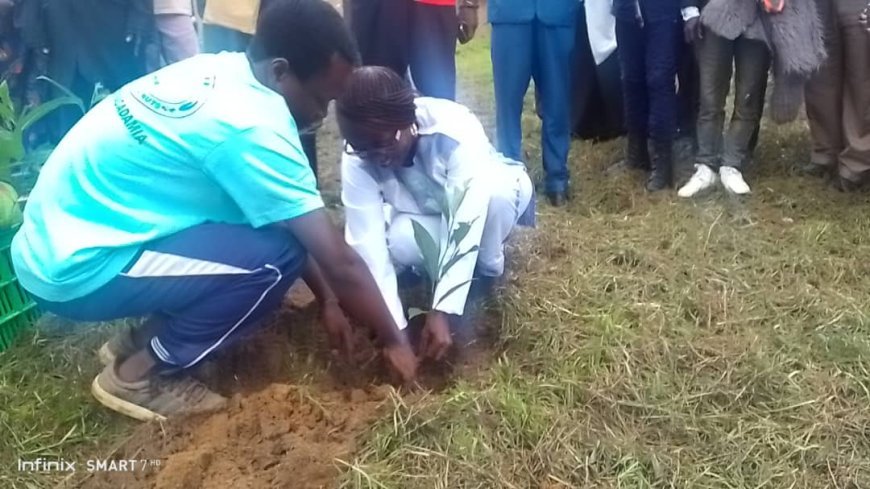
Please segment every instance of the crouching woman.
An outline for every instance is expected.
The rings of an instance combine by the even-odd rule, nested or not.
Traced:
[[[356,70],[343,97],[337,103],[338,122],[346,143],[341,165],[342,199],[346,213],[345,239],[362,257],[369,267],[392,314],[401,329],[408,324],[398,292],[396,271],[408,268],[426,269],[425,258],[417,240],[424,228],[440,252],[437,277],[428,277],[435,283],[433,300],[423,328],[421,353],[436,360],[442,358],[452,344],[449,327],[450,317],[464,314],[472,279],[489,280],[504,274],[504,244],[517,223],[532,225],[534,220],[533,186],[523,164],[505,157],[495,150],[478,119],[466,107],[447,100],[418,97],[406,81],[388,69],[368,67]],[[450,200],[458,206],[452,210]]]

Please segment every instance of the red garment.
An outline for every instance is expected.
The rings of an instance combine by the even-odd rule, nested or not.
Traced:
[[[416,0],[417,2],[430,5],[447,6],[456,6],[456,0]]]

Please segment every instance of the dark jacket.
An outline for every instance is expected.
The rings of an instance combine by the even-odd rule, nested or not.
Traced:
[[[489,0],[487,7],[488,11],[488,19],[490,23],[525,23],[537,20],[546,25],[555,26],[573,26],[576,21],[577,11],[581,4],[578,0]]]
[[[613,5],[613,14],[618,20],[625,21],[630,21],[637,20],[640,14],[644,22],[654,22],[666,20],[675,20],[681,18],[681,9],[685,7],[697,5],[697,0],[614,0]]]

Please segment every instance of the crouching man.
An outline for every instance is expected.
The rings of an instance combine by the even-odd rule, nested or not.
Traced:
[[[277,309],[290,286],[301,275],[319,298],[327,331],[337,344],[348,337],[349,326],[340,308],[378,334],[388,363],[407,381],[415,376],[416,360],[363,260],[346,243],[327,215],[299,140],[299,130],[317,125],[326,113],[328,103],[343,91],[359,56],[339,14],[323,0],[274,0],[263,13],[249,53],[207,54],[189,58],[127,85],[90,111],[59,144],[39,177],[12,247],[13,264],[21,281],[45,310],[76,320],[102,321],[135,316],[151,317],[136,334],[123,333],[103,348],[103,356],[109,363],[92,384],[93,395],[107,407],[134,418],[148,420],[221,408],[226,401],[184,372],[252,330],[268,314]]]

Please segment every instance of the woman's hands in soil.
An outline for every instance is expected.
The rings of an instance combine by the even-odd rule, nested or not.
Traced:
[[[410,384],[415,379],[418,365],[418,361],[413,351],[407,342],[400,342],[384,347],[383,352],[384,357],[391,370],[400,378],[402,383],[406,385]]]
[[[328,339],[331,351],[335,356],[340,355],[345,358],[350,358],[353,346],[353,329],[337,300],[326,301],[321,307],[320,314],[321,322],[327,334]]]
[[[442,360],[452,345],[452,339],[447,314],[439,311],[431,311],[427,314],[425,326],[422,332],[420,351],[424,358],[429,358],[438,361]]]

